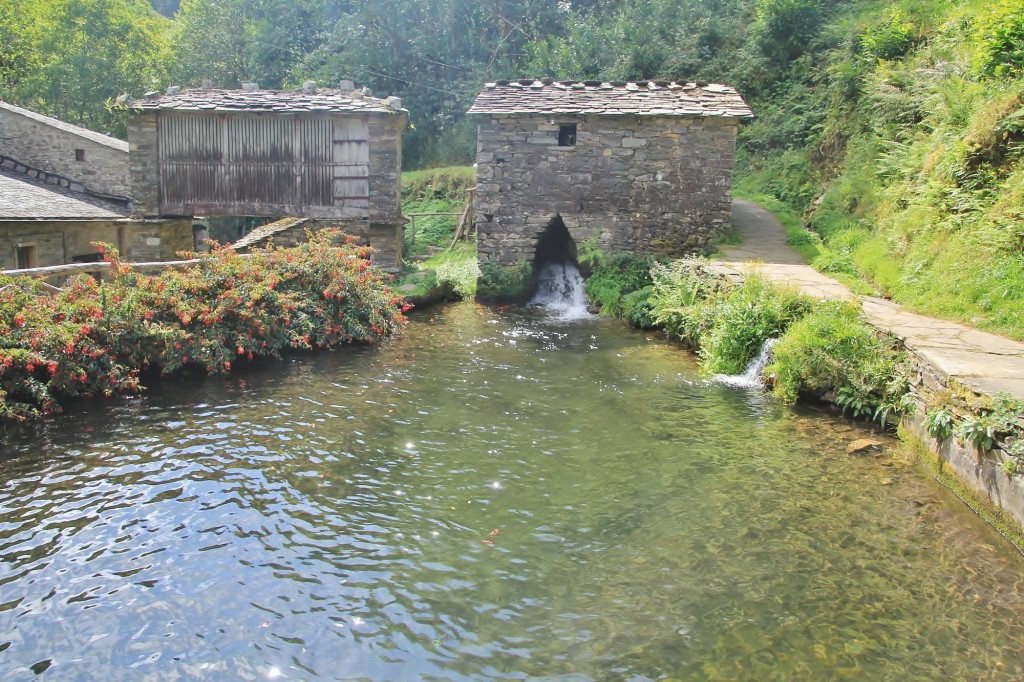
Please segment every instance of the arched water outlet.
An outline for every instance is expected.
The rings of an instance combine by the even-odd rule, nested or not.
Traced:
[[[534,260],[534,276],[536,280],[536,291],[530,304],[545,306],[558,312],[564,317],[578,317],[588,315],[584,282],[579,270],[577,260],[578,253],[576,245],[560,216],[555,215],[538,239]]]

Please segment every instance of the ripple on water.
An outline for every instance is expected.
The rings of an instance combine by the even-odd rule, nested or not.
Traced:
[[[0,462],[0,677],[19,680],[44,671],[58,679],[301,679],[344,676],[371,679],[975,679],[1015,679],[1024,665],[1020,559],[916,469],[885,458],[848,458],[843,448],[864,431],[832,417],[784,409],[759,394],[702,382],[684,353],[601,319],[570,325],[513,309],[501,314],[466,305],[442,309],[381,350],[331,354],[257,367],[228,380],[170,383],[140,400],[69,418]]]

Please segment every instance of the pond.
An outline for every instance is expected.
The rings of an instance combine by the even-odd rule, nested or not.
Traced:
[[[918,467],[884,455],[848,456],[847,444],[872,432],[823,412],[783,407],[757,392],[703,381],[692,357],[654,334],[634,332],[605,319],[558,320],[528,309],[494,310],[467,303],[419,314],[402,337],[377,348],[290,358],[221,378],[166,381],[140,400],[103,404],[47,423],[32,437],[10,444],[0,462],[0,679],[106,680],[494,680],[505,679],[622,680],[1017,679],[1024,668],[1024,601],[1019,554]]]

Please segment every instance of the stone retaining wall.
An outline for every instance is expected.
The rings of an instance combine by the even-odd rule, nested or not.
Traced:
[[[972,489],[990,501],[991,505],[1016,521],[1020,527],[1024,529],[1024,476],[1007,474],[1002,465],[1008,457],[998,448],[983,454],[971,445],[962,443],[954,436],[941,441],[931,436],[923,423],[930,404],[947,403],[948,396],[952,393],[971,396],[974,400],[982,400],[981,396],[967,388],[925,359],[910,351],[911,367],[911,381],[917,404],[914,414],[903,416],[902,427],[923,443],[938,459],[941,465],[954,473]]]

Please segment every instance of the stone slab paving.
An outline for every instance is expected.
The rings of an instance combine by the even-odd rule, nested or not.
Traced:
[[[733,224],[744,242],[738,246],[722,246],[722,255],[713,261],[712,269],[732,278],[742,278],[746,273],[757,272],[769,280],[794,286],[806,294],[822,299],[859,300],[868,320],[876,326],[903,340],[907,348],[943,374],[980,394],[994,395],[1005,392],[1024,401],[1024,344],[954,322],[936,319],[913,313],[890,301],[881,298],[855,295],[845,286],[803,263],[801,257],[787,244],[784,228],[769,212],[749,202],[737,199],[733,204]]]

